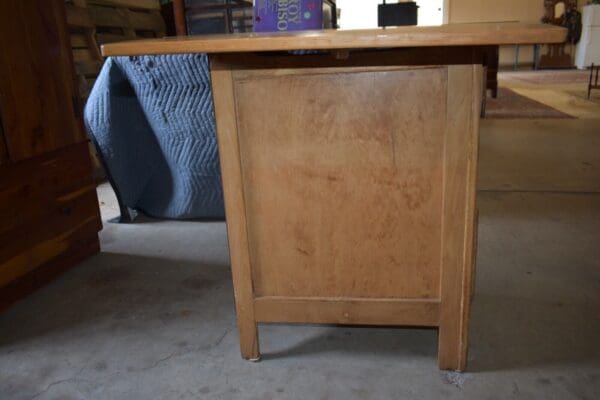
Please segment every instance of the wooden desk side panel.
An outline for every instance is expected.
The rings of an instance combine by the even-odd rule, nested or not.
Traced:
[[[67,29],[64,1],[40,1],[1,0],[0,5],[0,82],[0,105],[3,116],[4,137],[8,156],[12,162],[23,161],[77,143],[85,142],[87,138],[84,132],[81,108],[77,101],[77,87]]]
[[[446,111],[446,67],[382,69],[372,67],[366,70],[346,69],[314,74],[309,70],[296,70],[294,75],[283,75],[275,69],[268,74],[245,75],[238,81],[234,72],[234,83],[251,265],[255,296],[282,296],[301,297],[439,299],[440,277],[444,127]]]
[[[466,367],[469,302],[471,297],[479,100],[481,93],[481,66],[468,65],[426,67],[354,66],[346,68],[318,70],[288,67],[244,68],[242,55],[237,61],[217,56],[211,59],[213,87],[236,303],[242,353],[245,358],[259,357],[256,322],[297,322],[439,326],[439,367],[462,370]]]

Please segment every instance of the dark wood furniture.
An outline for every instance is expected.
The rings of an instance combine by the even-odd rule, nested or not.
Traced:
[[[599,78],[600,70],[600,66],[595,66],[592,62],[590,69],[590,77],[588,87],[588,99],[590,98],[592,89],[600,89]],[[595,73],[595,80],[594,77],[594,71]]]
[[[0,114],[2,128],[0,132],[0,244],[0,308],[5,307],[40,286],[71,266],[99,251],[97,232],[102,228],[86,136],[84,131],[66,19],[64,0],[1,0],[0,5]]]
[[[566,41],[565,43],[553,44],[548,44],[548,49],[546,54],[541,55],[538,64],[539,68],[571,68],[573,65],[571,55],[565,52]],[[566,11],[573,7],[577,9],[577,0],[544,0],[544,5],[545,13],[541,22],[558,26],[563,26]],[[556,8],[559,3],[563,4],[565,13],[561,15],[556,15]]]
[[[487,46],[483,48],[483,66],[485,67],[486,75],[486,90],[490,90],[492,98],[497,98],[498,88],[498,80],[499,58],[499,46]]]

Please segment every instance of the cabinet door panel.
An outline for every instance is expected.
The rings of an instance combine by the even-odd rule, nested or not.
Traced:
[[[1,0],[0,5],[0,15],[4,16],[0,25],[0,53],[2,60],[0,64],[0,108],[3,113],[4,136],[9,159],[13,161],[19,161],[86,140],[82,127],[82,122],[78,103],[73,100],[77,98],[74,70],[66,23],[64,0]]]
[[[4,136],[4,132],[2,123],[1,112],[1,108],[0,111],[0,165],[4,165],[7,161],[7,156],[8,158],[6,147]]]

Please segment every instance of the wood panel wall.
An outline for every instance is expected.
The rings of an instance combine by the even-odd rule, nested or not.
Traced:
[[[99,46],[106,43],[143,38],[157,38],[165,36],[166,26],[161,14],[161,7],[158,0],[66,0],[67,20],[71,35],[71,44],[82,97],[86,99],[104,62],[100,52]]]

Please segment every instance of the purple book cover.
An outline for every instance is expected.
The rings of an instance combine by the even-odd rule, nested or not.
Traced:
[[[306,30],[315,30],[322,29],[323,23],[322,0],[255,0],[254,9],[254,32],[274,32]]]

